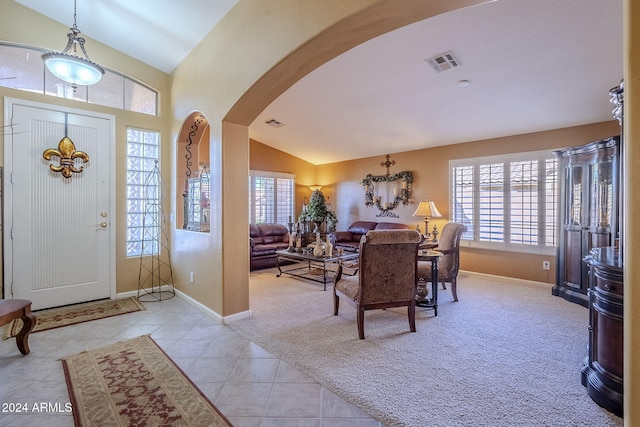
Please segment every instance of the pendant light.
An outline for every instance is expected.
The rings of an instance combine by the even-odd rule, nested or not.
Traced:
[[[71,32],[67,34],[68,38],[68,42],[65,48],[62,52],[47,52],[42,54],[42,58],[48,68],[54,76],[61,80],[72,84],[72,86],[83,85],[92,85],[98,83],[105,73],[103,68],[89,59],[84,46],[85,39],[80,36],[80,31],[77,27],[76,20],[76,0],[74,0],[74,20]],[[84,55],[84,58],[78,55],[78,45]]]

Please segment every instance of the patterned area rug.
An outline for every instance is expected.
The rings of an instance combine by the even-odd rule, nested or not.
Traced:
[[[147,309],[134,297],[124,299],[108,300],[104,300],[33,312],[37,317],[37,324],[31,333],[109,317]],[[19,318],[4,326],[2,337],[3,340],[16,336],[22,327],[22,322]]]
[[[93,350],[84,352],[62,359],[76,426],[222,426],[232,425],[187,377],[149,336],[140,337]]]

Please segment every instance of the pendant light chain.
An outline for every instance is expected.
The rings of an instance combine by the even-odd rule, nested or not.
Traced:
[[[74,0],[74,18],[73,29],[79,32],[76,21],[77,21],[77,0]]]
[[[98,83],[105,73],[105,70],[99,65],[90,60],[84,45],[85,40],[77,26],[77,0],[74,0],[73,27],[70,28],[71,32],[67,34],[68,41],[65,49],[61,52],[45,52],[41,56],[50,72],[59,79],[65,82],[70,83],[74,90],[77,85],[92,85]],[[78,45],[84,57],[80,56],[77,51]]]

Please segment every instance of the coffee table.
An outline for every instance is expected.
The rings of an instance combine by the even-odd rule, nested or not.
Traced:
[[[323,290],[326,291],[327,280],[334,277],[326,273],[329,271],[327,267],[333,264],[339,264],[348,261],[353,261],[357,262],[360,254],[351,252],[329,257],[320,256],[316,257],[310,252],[306,250],[300,253],[287,250],[280,250],[276,252],[276,265],[279,271],[276,277],[280,277],[283,274],[316,282],[323,284]],[[289,267],[283,268],[283,261],[289,262]]]

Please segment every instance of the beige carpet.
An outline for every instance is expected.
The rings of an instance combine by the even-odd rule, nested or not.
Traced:
[[[365,340],[358,339],[354,308],[342,303],[339,316],[333,316],[332,290],[322,291],[320,285],[285,277],[276,278],[274,269],[251,274],[250,295],[251,317],[228,323],[233,328],[389,426],[622,426],[622,420],[593,403],[580,381],[580,369],[586,355],[588,309],[552,296],[550,285],[460,273],[458,288],[459,302],[453,302],[450,291],[441,291],[438,316],[424,309],[417,308],[417,332],[410,333],[405,309],[376,310],[365,313]]]
[[[149,336],[143,336],[138,338],[78,354],[62,359],[76,426],[98,426],[102,427],[115,426],[189,426],[200,427],[204,426],[221,427],[232,425],[183,373]]]
[[[34,313],[37,317],[37,322],[32,333],[70,325],[129,313],[147,309],[134,297],[111,300],[103,300],[44,310],[34,311]],[[16,319],[4,326],[2,336],[3,340],[16,336],[22,327],[22,320]]]

